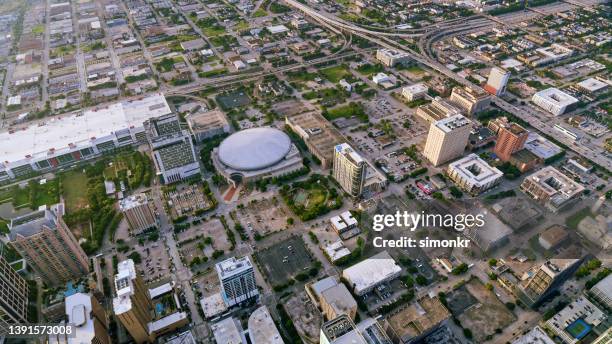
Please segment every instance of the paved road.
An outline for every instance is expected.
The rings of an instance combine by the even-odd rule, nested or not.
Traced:
[[[350,32],[365,39],[387,48],[401,50],[410,54],[413,59],[439,72],[465,86],[482,92],[481,88],[450,70],[433,58],[429,56],[424,56],[401,44],[392,40],[384,36],[402,37],[402,34],[384,34],[367,29],[362,28],[352,23],[347,23],[328,14],[324,16],[319,13],[295,0],[284,0],[287,4],[303,12],[314,19],[323,21],[328,24]],[[501,98],[496,96],[492,96],[492,102],[502,109],[529,123],[532,127],[550,136],[568,146],[571,150],[584,157],[609,170],[612,170],[612,159],[609,159],[603,149],[599,149],[595,151],[586,147],[578,145],[566,136],[554,129],[550,123],[543,122],[536,117],[534,110],[528,110],[520,109]]]

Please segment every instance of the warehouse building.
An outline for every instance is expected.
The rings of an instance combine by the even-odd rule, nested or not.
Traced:
[[[383,251],[348,268],[343,271],[342,275],[353,287],[353,291],[356,295],[361,296],[371,291],[376,287],[383,283],[391,281],[399,277],[402,269],[389,254],[388,252]]]

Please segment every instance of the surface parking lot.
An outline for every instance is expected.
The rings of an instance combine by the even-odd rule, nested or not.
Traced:
[[[304,244],[303,240],[299,236],[295,236],[278,243],[272,246],[259,251],[254,255],[262,271],[268,280],[272,285],[282,284],[300,272],[304,272],[313,266],[314,261]]]
[[[138,264],[137,271],[140,271],[143,278],[146,283],[152,282],[167,277],[170,272],[170,259],[164,244],[160,242],[151,242],[144,246],[137,245],[134,250],[139,253],[141,257],[141,263]]]

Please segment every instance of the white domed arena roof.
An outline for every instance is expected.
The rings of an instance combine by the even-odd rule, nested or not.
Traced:
[[[262,169],[273,165],[282,160],[290,151],[292,144],[289,136],[285,133],[277,129],[268,127],[262,127],[243,130],[235,133],[224,140],[220,145],[218,151],[219,158],[222,163],[233,169],[246,171]]]

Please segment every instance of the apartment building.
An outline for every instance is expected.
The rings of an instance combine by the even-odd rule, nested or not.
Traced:
[[[340,184],[344,191],[353,197],[357,197],[361,195],[366,176],[366,172],[367,164],[363,158],[345,142],[334,147],[333,174],[334,179]]]
[[[89,259],[70,230],[62,219],[64,212],[64,205],[60,203],[51,207],[43,206],[38,210],[33,212],[13,219],[9,227],[10,231],[9,235],[10,243],[36,272],[49,284],[56,285],[81,277],[89,272]]]

